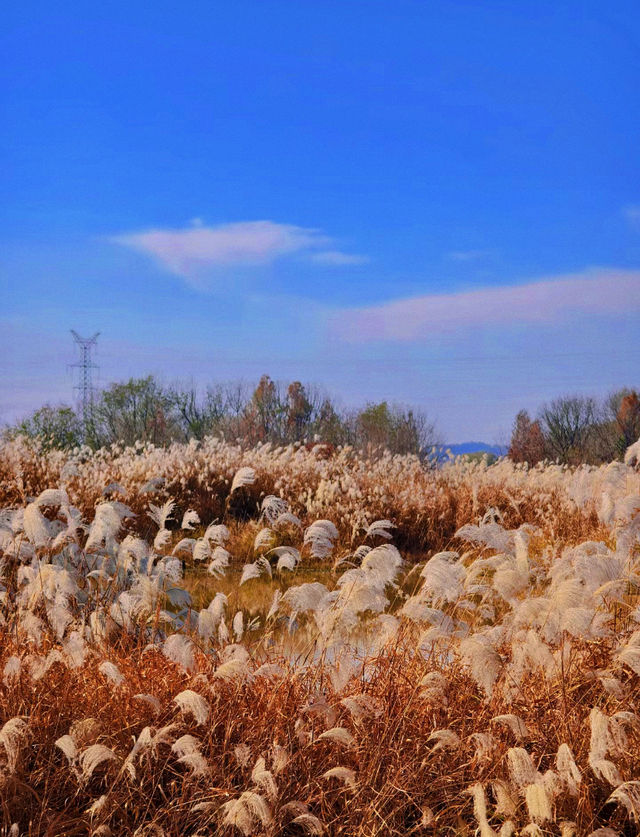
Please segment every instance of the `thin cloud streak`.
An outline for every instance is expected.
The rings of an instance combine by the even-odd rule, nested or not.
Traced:
[[[453,251],[447,254],[447,258],[452,261],[463,262],[470,262],[480,260],[492,255],[493,251],[488,249],[475,249],[477,250],[457,251]]]
[[[341,266],[367,264],[370,260],[368,257],[363,255],[346,253],[334,250],[315,253],[311,256],[312,261],[322,264]]]
[[[278,223],[267,220],[238,222],[205,227],[199,219],[194,219],[193,226],[185,229],[155,229],[118,235],[110,238],[111,242],[127,247],[155,259],[162,267],[200,287],[203,279],[213,270],[232,266],[253,267],[270,264],[282,258],[295,256],[329,265],[361,264],[365,257],[330,249],[333,240],[318,229]]]
[[[348,342],[365,343],[376,341],[405,342],[416,341],[469,328],[506,326],[523,323],[544,325],[572,319],[577,315],[622,315],[640,311],[640,271],[607,269],[594,269],[575,274],[546,278],[520,285],[482,288],[477,290],[402,299],[374,306],[340,310],[331,316],[330,327],[333,334]]]

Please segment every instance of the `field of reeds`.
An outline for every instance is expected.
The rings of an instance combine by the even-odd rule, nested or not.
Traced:
[[[19,439],[0,443],[0,833],[7,835],[176,835],[564,835],[637,835],[640,827],[640,445],[630,448],[624,461],[596,467],[451,461],[435,469],[410,456],[365,457],[348,448],[262,445],[248,450],[214,439],[183,445],[46,452]]]

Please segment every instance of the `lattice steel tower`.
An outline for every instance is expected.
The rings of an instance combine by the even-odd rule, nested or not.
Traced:
[[[71,367],[79,369],[79,376],[78,383],[74,388],[78,394],[78,401],[82,418],[85,422],[90,418],[93,402],[94,387],[93,382],[93,370],[97,370],[98,366],[92,360],[92,351],[97,345],[97,339],[100,332],[95,333],[91,338],[82,338],[73,328],[71,332],[75,342],[80,347],[80,360]]]

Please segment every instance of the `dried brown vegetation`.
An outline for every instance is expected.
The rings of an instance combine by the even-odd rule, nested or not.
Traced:
[[[597,469],[455,463],[431,472],[410,456],[368,460],[343,449],[324,459],[303,448],[241,450],[212,440],[197,446],[71,454],[43,453],[18,441],[3,445],[1,461],[0,726],[0,795],[3,827],[11,835],[407,835],[636,835],[640,818],[640,477],[631,460]]]

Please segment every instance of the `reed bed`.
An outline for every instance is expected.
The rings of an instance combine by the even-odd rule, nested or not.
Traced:
[[[451,462],[434,470],[412,457],[366,458],[349,449],[262,446],[248,451],[213,438],[197,444],[60,453],[12,440],[0,447],[0,797],[4,835],[419,835],[636,835],[640,827],[640,482],[634,445],[623,462],[597,468]]]

